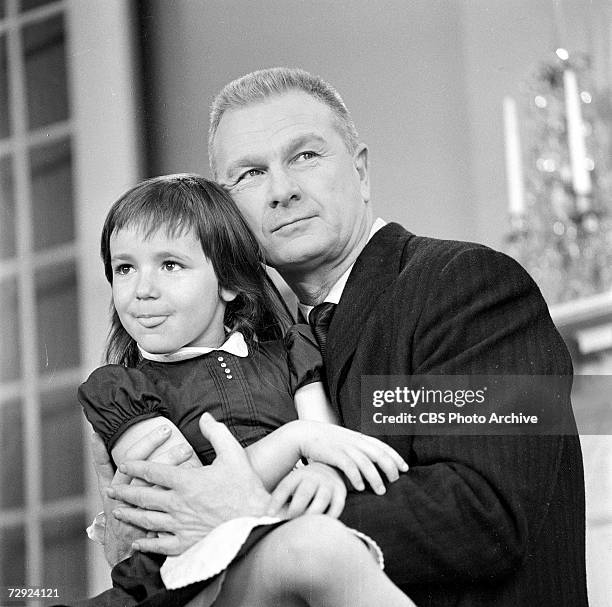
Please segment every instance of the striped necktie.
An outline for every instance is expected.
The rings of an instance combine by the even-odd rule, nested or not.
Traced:
[[[326,355],[326,345],[328,332],[336,304],[329,302],[324,302],[316,306],[315,306],[309,315],[309,322],[320,349],[324,362]]]

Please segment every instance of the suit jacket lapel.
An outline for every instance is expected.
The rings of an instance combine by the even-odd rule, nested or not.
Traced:
[[[406,242],[412,235],[398,224],[390,223],[385,226],[374,235],[356,260],[331,323],[328,335],[326,365],[330,393],[333,402],[337,405],[337,394],[342,371],[355,350],[364,325],[377,300],[400,273],[402,256]]]

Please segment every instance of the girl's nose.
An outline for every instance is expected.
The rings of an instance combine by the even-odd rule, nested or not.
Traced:
[[[155,281],[149,272],[140,272],[136,290],[136,299],[152,299],[159,297],[159,290]]]

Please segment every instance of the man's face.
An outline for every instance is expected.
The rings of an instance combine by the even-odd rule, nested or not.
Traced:
[[[264,250],[268,264],[282,271],[311,270],[326,264],[333,265],[344,260],[369,231],[367,149],[362,145],[351,155],[334,123],[334,115],[326,105],[301,91],[291,91],[245,107],[226,112],[221,119],[215,139],[214,148],[218,180],[229,191]]]

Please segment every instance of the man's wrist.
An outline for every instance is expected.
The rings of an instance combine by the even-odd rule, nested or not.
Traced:
[[[272,498],[271,494],[262,486],[261,488],[249,492],[248,501],[246,505],[245,516],[265,516],[268,514]]]

